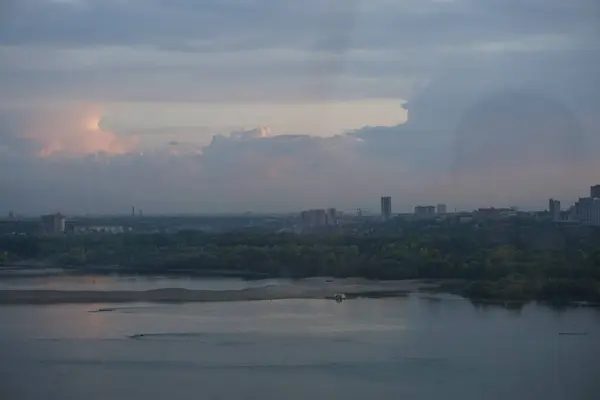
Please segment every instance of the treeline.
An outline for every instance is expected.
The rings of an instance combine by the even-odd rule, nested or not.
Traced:
[[[29,237],[7,236],[0,238],[0,263],[35,259],[80,269],[96,266],[118,265],[119,271],[126,273],[168,274],[173,273],[238,275],[242,276],[298,278],[315,276],[362,277],[373,279],[459,279],[467,281],[457,290],[470,297],[493,299],[510,299],[581,300],[600,301],[600,229],[565,226],[529,220],[514,220],[454,224],[446,222],[405,222],[398,219],[393,225],[387,224],[383,230],[343,234],[335,233],[307,234],[243,232],[222,234],[212,234],[192,231],[173,234],[68,235],[59,237]]]

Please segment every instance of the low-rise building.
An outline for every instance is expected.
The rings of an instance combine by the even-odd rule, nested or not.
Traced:
[[[66,217],[59,213],[54,214],[44,215],[41,217],[42,223],[42,232],[45,234],[59,234],[65,232],[66,224]]]
[[[319,227],[323,227],[328,225],[328,210],[322,209],[312,209],[308,210],[301,211],[300,218],[301,222],[304,227],[313,228]]]
[[[480,220],[485,219],[500,219],[505,218],[514,217],[518,215],[518,210],[511,208],[501,208],[490,207],[486,208],[480,208],[473,212],[473,217]]]
[[[417,206],[414,208],[414,212],[415,216],[420,217],[431,217],[435,216],[436,212],[436,207],[434,206],[426,206],[420,205],[422,206]]]

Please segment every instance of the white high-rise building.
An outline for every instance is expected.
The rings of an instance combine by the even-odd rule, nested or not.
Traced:
[[[559,200],[549,199],[549,212],[553,221],[559,221],[560,219],[561,208],[561,204]]]
[[[600,225],[600,198],[585,197],[587,198],[580,198],[575,205],[576,214],[579,221],[595,225]]]

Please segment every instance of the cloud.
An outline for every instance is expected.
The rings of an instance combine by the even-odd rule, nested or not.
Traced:
[[[521,1],[484,0],[475,2],[461,0],[450,2],[407,0],[392,2],[386,0],[350,1],[340,8],[335,0],[306,0],[301,5],[292,1],[268,0],[225,1],[219,0],[206,0],[200,3],[187,0],[124,1],[116,0],[65,2],[42,0],[24,0],[7,7],[12,23],[3,28],[2,42],[9,44],[57,44],[63,46],[104,45],[126,44],[130,45],[149,44],[194,50],[221,50],[275,47],[312,47],[325,44],[337,48],[341,45],[373,48],[374,42],[387,47],[393,44],[414,43],[414,37],[394,33],[419,33],[420,45],[447,43],[472,39],[486,40],[491,37],[564,32],[575,32],[596,22],[600,6],[593,0],[580,0],[569,2],[533,0]],[[350,40],[339,41],[346,35]]]
[[[271,128],[267,126],[249,130],[241,130],[232,132],[230,136],[234,139],[246,139],[265,138],[271,136]]]
[[[3,112],[10,116],[2,121],[4,133],[0,138],[6,145],[10,145],[17,151],[33,152],[39,156],[46,157],[61,155],[66,156],[79,156],[102,153],[109,154],[125,154],[134,150],[138,141],[136,137],[121,137],[101,126],[102,111],[99,106],[90,105],[84,106],[57,107],[46,109],[8,111]],[[17,142],[21,146],[14,146]]]
[[[99,154],[75,157],[21,158],[6,162],[21,172],[17,175],[4,168],[0,174],[0,181],[10,195],[3,199],[4,207],[27,212],[61,210],[68,213],[97,212],[125,212],[133,204],[149,213],[163,212],[229,212],[234,211],[285,212],[310,207],[334,206],[349,211],[359,207],[376,211],[378,196],[385,194],[393,195],[395,211],[409,211],[416,204],[446,202],[453,208],[466,209],[487,205],[502,206],[542,207],[548,197],[559,197],[566,203],[585,193],[600,169],[600,164],[593,160],[571,160],[559,165],[552,156],[545,160],[537,158],[532,164],[525,153],[511,159],[511,153],[483,149],[487,159],[464,160],[475,164],[470,168],[458,172],[453,168],[455,147],[445,142],[430,141],[431,132],[413,130],[408,126],[364,128],[348,134],[325,138],[302,135],[274,135],[263,137],[215,136],[211,144],[195,151],[184,143],[166,143],[164,148],[142,153],[132,153],[114,156]],[[484,168],[495,161],[505,163],[500,167]]]
[[[118,212],[134,203],[149,212],[190,211],[292,211],[307,207],[333,206],[349,210],[359,207],[376,211],[378,195],[392,194],[396,210],[409,211],[415,204],[445,202],[452,208],[467,209],[485,205],[543,207],[548,197],[559,197],[566,203],[584,194],[597,177],[600,165],[593,157],[587,157],[586,149],[600,148],[595,111],[600,103],[597,93],[585,86],[598,80],[598,59],[592,54],[571,53],[578,57],[559,57],[517,60],[509,56],[474,62],[463,68],[450,65],[432,78],[408,104],[408,122],[402,125],[365,127],[326,138],[307,135],[280,135],[265,128],[235,130],[229,135],[217,135],[204,148],[181,141],[139,153],[126,153],[112,157],[85,154],[112,148],[109,143],[128,143],[127,136],[107,135],[99,144],[75,133],[89,132],[89,116],[101,116],[97,109],[36,115],[33,131],[29,118],[16,118],[14,112],[6,125],[13,134],[4,136],[4,146],[40,150],[57,141],[72,155],[68,159],[57,154],[47,159],[15,157],[4,162],[19,169],[17,177],[5,167],[0,181],[12,195],[5,199],[6,206],[15,209],[79,212]],[[14,134],[19,129],[23,132],[72,132],[67,135]],[[537,69],[541,59],[549,65],[543,70]],[[42,126],[65,128],[40,130]]]
[[[144,0],[69,1],[27,0],[2,3],[0,31],[0,185],[7,190],[0,206],[33,212],[60,209],[66,212],[114,212],[128,209],[133,202],[149,212],[184,211],[286,211],[315,206],[376,208],[381,194],[392,194],[396,209],[409,210],[414,204],[445,202],[460,208],[485,204],[539,206],[551,195],[568,200],[585,193],[600,169],[598,162],[585,151],[600,147],[598,110],[600,103],[599,3],[594,0],[561,1],[557,0],[349,1],[342,7],[335,1],[246,0],[242,1]],[[148,129],[118,129],[103,120],[101,110],[75,107],[49,112],[48,104],[113,103],[120,101],[142,104],[154,102],[167,109],[171,101],[191,102],[189,113],[196,115],[209,104],[264,104],[284,102],[300,109],[300,103],[314,105],[290,130],[232,129],[232,135],[218,135],[205,147],[191,142],[196,129],[165,111],[152,134]],[[375,99],[406,99],[409,117],[406,125],[365,127],[350,114],[346,118],[360,129],[344,134],[332,128],[328,138],[280,133],[305,133],[306,120],[326,124],[333,101]],[[242,111],[219,116],[225,127],[255,126],[240,122]],[[267,125],[275,111],[267,107],[248,111],[264,117]],[[201,132],[206,135],[223,131],[203,125]],[[136,132],[139,144],[126,132]],[[147,125],[151,118],[136,117]]]
[[[459,0],[450,2],[411,0],[392,2],[385,0],[351,1],[338,8],[335,0],[309,0],[299,3],[288,0],[205,1],[121,0],[62,2],[43,0],[26,0],[12,3],[3,14],[11,16],[0,29],[0,76],[4,99],[34,97],[80,99],[103,101],[125,100],[138,101],[212,101],[326,99],[351,99],[371,97],[408,97],[415,82],[430,77],[440,65],[454,59],[464,66],[472,60],[500,53],[515,53],[525,56],[597,48],[599,5],[595,0],[577,0],[565,4],[555,1],[528,0],[523,2],[490,0],[476,1]]]

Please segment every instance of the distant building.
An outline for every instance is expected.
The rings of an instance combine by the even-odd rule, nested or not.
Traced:
[[[300,214],[300,221],[302,225],[308,225],[310,217],[309,214],[309,210],[302,210]]]
[[[600,225],[600,198],[585,197],[587,198],[580,198],[575,205],[575,212],[579,221],[585,223],[596,225]]]
[[[549,212],[551,217],[553,221],[557,221],[561,220],[561,205],[560,201],[552,199],[549,199]]]
[[[479,219],[497,219],[513,217],[518,215],[518,211],[513,208],[500,208],[491,207],[487,208],[480,208],[476,210],[473,214],[474,218]]]
[[[314,226],[325,226],[327,223],[327,217],[326,210],[324,209],[315,209],[317,210],[312,210],[313,219],[314,223]]]
[[[600,185],[595,185],[590,187],[590,197],[595,198],[600,198]]]
[[[311,209],[309,210],[305,210],[301,212],[300,216],[301,222],[303,226],[312,228],[319,227],[328,226],[328,211],[324,209]]]
[[[422,217],[430,217],[435,216],[436,211],[436,207],[434,206],[417,206],[414,208],[414,212],[415,216]]]
[[[567,216],[567,220],[571,221],[572,222],[577,222],[578,220],[577,211],[577,207],[574,205],[573,205],[569,207],[569,208],[566,212]]]
[[[385,196],[381,197],[381,215],[382,219],[386,220],[390,218],[392,214],[392,210],[391,197],[389,196]]]
[[[326,219],[326,224],[329,226],[336,226],[337,224],[337,212],[335,208],[329,208],[328,210],[327,208]]]
[[[66,222],[66,217],[59,213],[55,214],[45,215],[41,217],[42,223],[42,229],[43,233],[48,234],[59,234],[65,232]]]
[[[437,214],[443,215],[447,213],[447,208],[446,204],[438,204],[437,207]]]
[[[123,233],[129,230],[122,226],[77,226],[73,228],[73,232],[81,234],[88,233],[101,233],[114,234]]]

